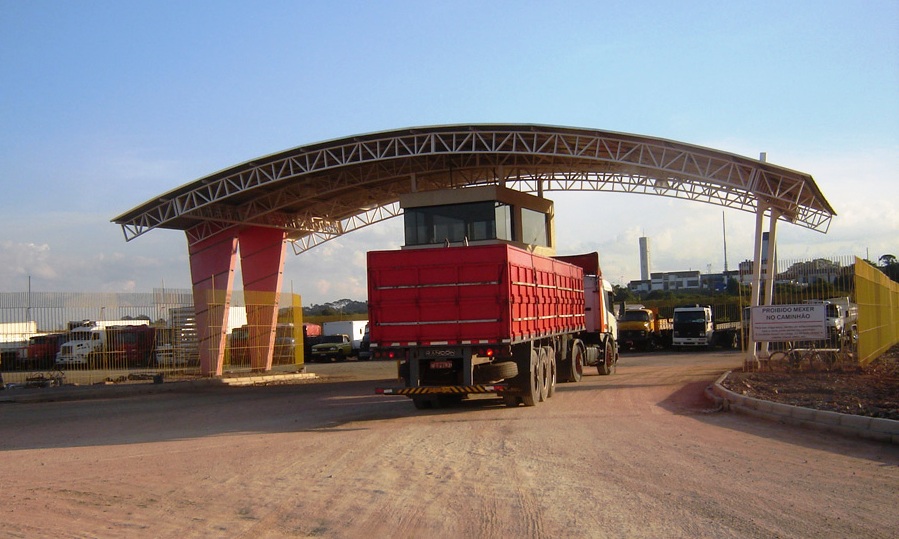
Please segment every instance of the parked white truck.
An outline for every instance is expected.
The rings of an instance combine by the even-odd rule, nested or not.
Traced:
[[[854,344],[858,337],[857,319],[858,313],[857,305],[851,302],[849,297],[840,297],[824,300],[805,300],[806,304],[821,304],[825,305],[828,342],[830,346],[838,348],[845,344]]]
[[[716,322],[710,305],[698,305],[682,306],[674,309],[673,318],[672,345],[676,347],[705,347],[709,348],[717,346],[736,349],[740,347],[741,321]]]
[[[87,365],[92,358],[106,352],[107,346],[107,335],[110,328],[116,328],[128,326],[147,326],[149,331],[148,320],[125,320],[103,321],[85,321],[76,323],[70,323],[70,327],[68,339],[61,347],[57,354],[55,362],[58,367],[63,367],[77,365]]]

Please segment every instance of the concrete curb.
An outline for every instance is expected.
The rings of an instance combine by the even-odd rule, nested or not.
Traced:
[[[28,403],[79,400],[118,398],[190,390],[206,387],[240,387],[282,385],[306,382],[321,379],[318,375],[311,373],[285,373],[283,374],[265,374],[173,381],[161,383],[131,383],[116,385],[99,384],[79,386],[65,385],[56,387],[36,388],[11,388],[0,391],[0,403]]]
[[[707,388],[706,393],[708,397],[727,411],[733,411],[797,426],[808,427],[849,436],[855,436],[899,445],[899,421],[881,418],[877,418],[819,410],[777,403],[740,395],[723,387],[722,383],[732,371],[727,371],[718,378],[715,383]]]

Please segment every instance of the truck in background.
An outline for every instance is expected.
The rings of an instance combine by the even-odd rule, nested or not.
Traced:
[[[157,368],[183,368],[189,366],[195,366],[199,364],[199,344],[195,312],[194,307],[175,307],[170,309],[168,322],[165,326],[157,329],[157,342],[155,354],[155,360]]]
[[[250,343],[250,335],[249,326],[245,324],[232,330],[229,336],[227,344],[227,356],[229,364],[235,366],[248,366],[251,362],[251,349],[262,345]],[[273,364],[293,364],[296,360],[296,340],[298,335],[294,334],[296,330],[293,323],[278,323],[276,327],[273,348]]]
[[[366,324],[363,337],[358,355],[358,359],[364,361],[370,360],[372,356],[371,353],[370,326]]]
[[[353,355],[352,343],[349,337],[344,334],[332,334],[322,336],[319,342],[313,345],[310,358],[311,361],[344,361],[348,358]]]
[[[303,323],[303,340],[304,362],[312,362],[311,356],[312,346],[321,342],[322,336],[322,330],[321,325],[310,323]]]
[[[715,320],[711,306],[694,304],[694,305],[675,307],[673,314],[672,344],[675,348],[698,347],[712,348],[719,347],[734,349],[739,349],[741,345],[742,322],[740,320],[721,322]]]
[[[824,300],[805,300],[805,304],[821,304],[825,306],[827,332],[827,339],[826,346],[832,348],[839,348],[856,343],[858,338],[858,330],[857,323],[858,309],[856,304],[851,302],[849,297],[840,297]]]
[[[276,329],[273,356],[273,364],[293,364],[296,360],[296,342],[298,335],[296,335],[296,329],[293,323],[278,323]]]
[[[671,345],[672,331],[672,324],[671,319],[660,318],[657,308],[645,306],[641,304],[626,305],[619,314],[618,321],[618,330],[620,347],[641,350],[653,350],[659,348],[666,348]]]
[[[37,322],[32,321],[26,322],[8,322],[0,323],[0,370],[13,370],[18,367],[20,358],[27,346],[31,336],[38,334],[37,327]]]
[[[227,342],[227,358],[230,365],[244,366],[249,365],[250,360],[249,328],[246,324],[240,327],[232,329]]]
[[[365,329],[368,324],[368,320],[349,320],[345,321],[336,321],[324,322],[322,326],[322,333],[324,336],[345,335],[350,339],[352,351],[350,355],[358,355],[365,333]]]
[[[155,328],[150,326],[146,320],[116,320],[114,321],[87,321],[71,323],[67,341],[61,346],[55,361],[56,367],[63,367],[89,365],[123,368],[138,366],[149,366],[152,359],[155,346]]]
[[[62,346],[68,339],[68,334],[64,332],[55,332],[30,337],[27,347],[23,350],[19,360],[18,366],[20,370],[36,370],[49,369],[53,367],[57,354]]]
[[[322,335],[322,329],[321,325],[312,323],[303,323],[303,334],[304,338],[317,337]]]
[[[858,308],[857,304],[851,301],[849,297],[830,298],[828,301],[840,307],[843,321],[843,332],[841,338],[842,346],[856,347],[858,343],[859,332],[858,327]]]

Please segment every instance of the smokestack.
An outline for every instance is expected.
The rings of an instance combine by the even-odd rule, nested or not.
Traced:
[[[649,237],[640,237],[639,240],[640,256],[641,280],[646,281],[650,279],[650,254]]]

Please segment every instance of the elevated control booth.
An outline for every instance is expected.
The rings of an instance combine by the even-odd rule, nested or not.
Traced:
[[[496,185],[459,189],[411,193],[400,196],[400,205],[404,212],[405,230],[405,244],[402,249],[413,249],[464,245],[509,244],[545,256],[555,256],[554,210],[553,201]]]

